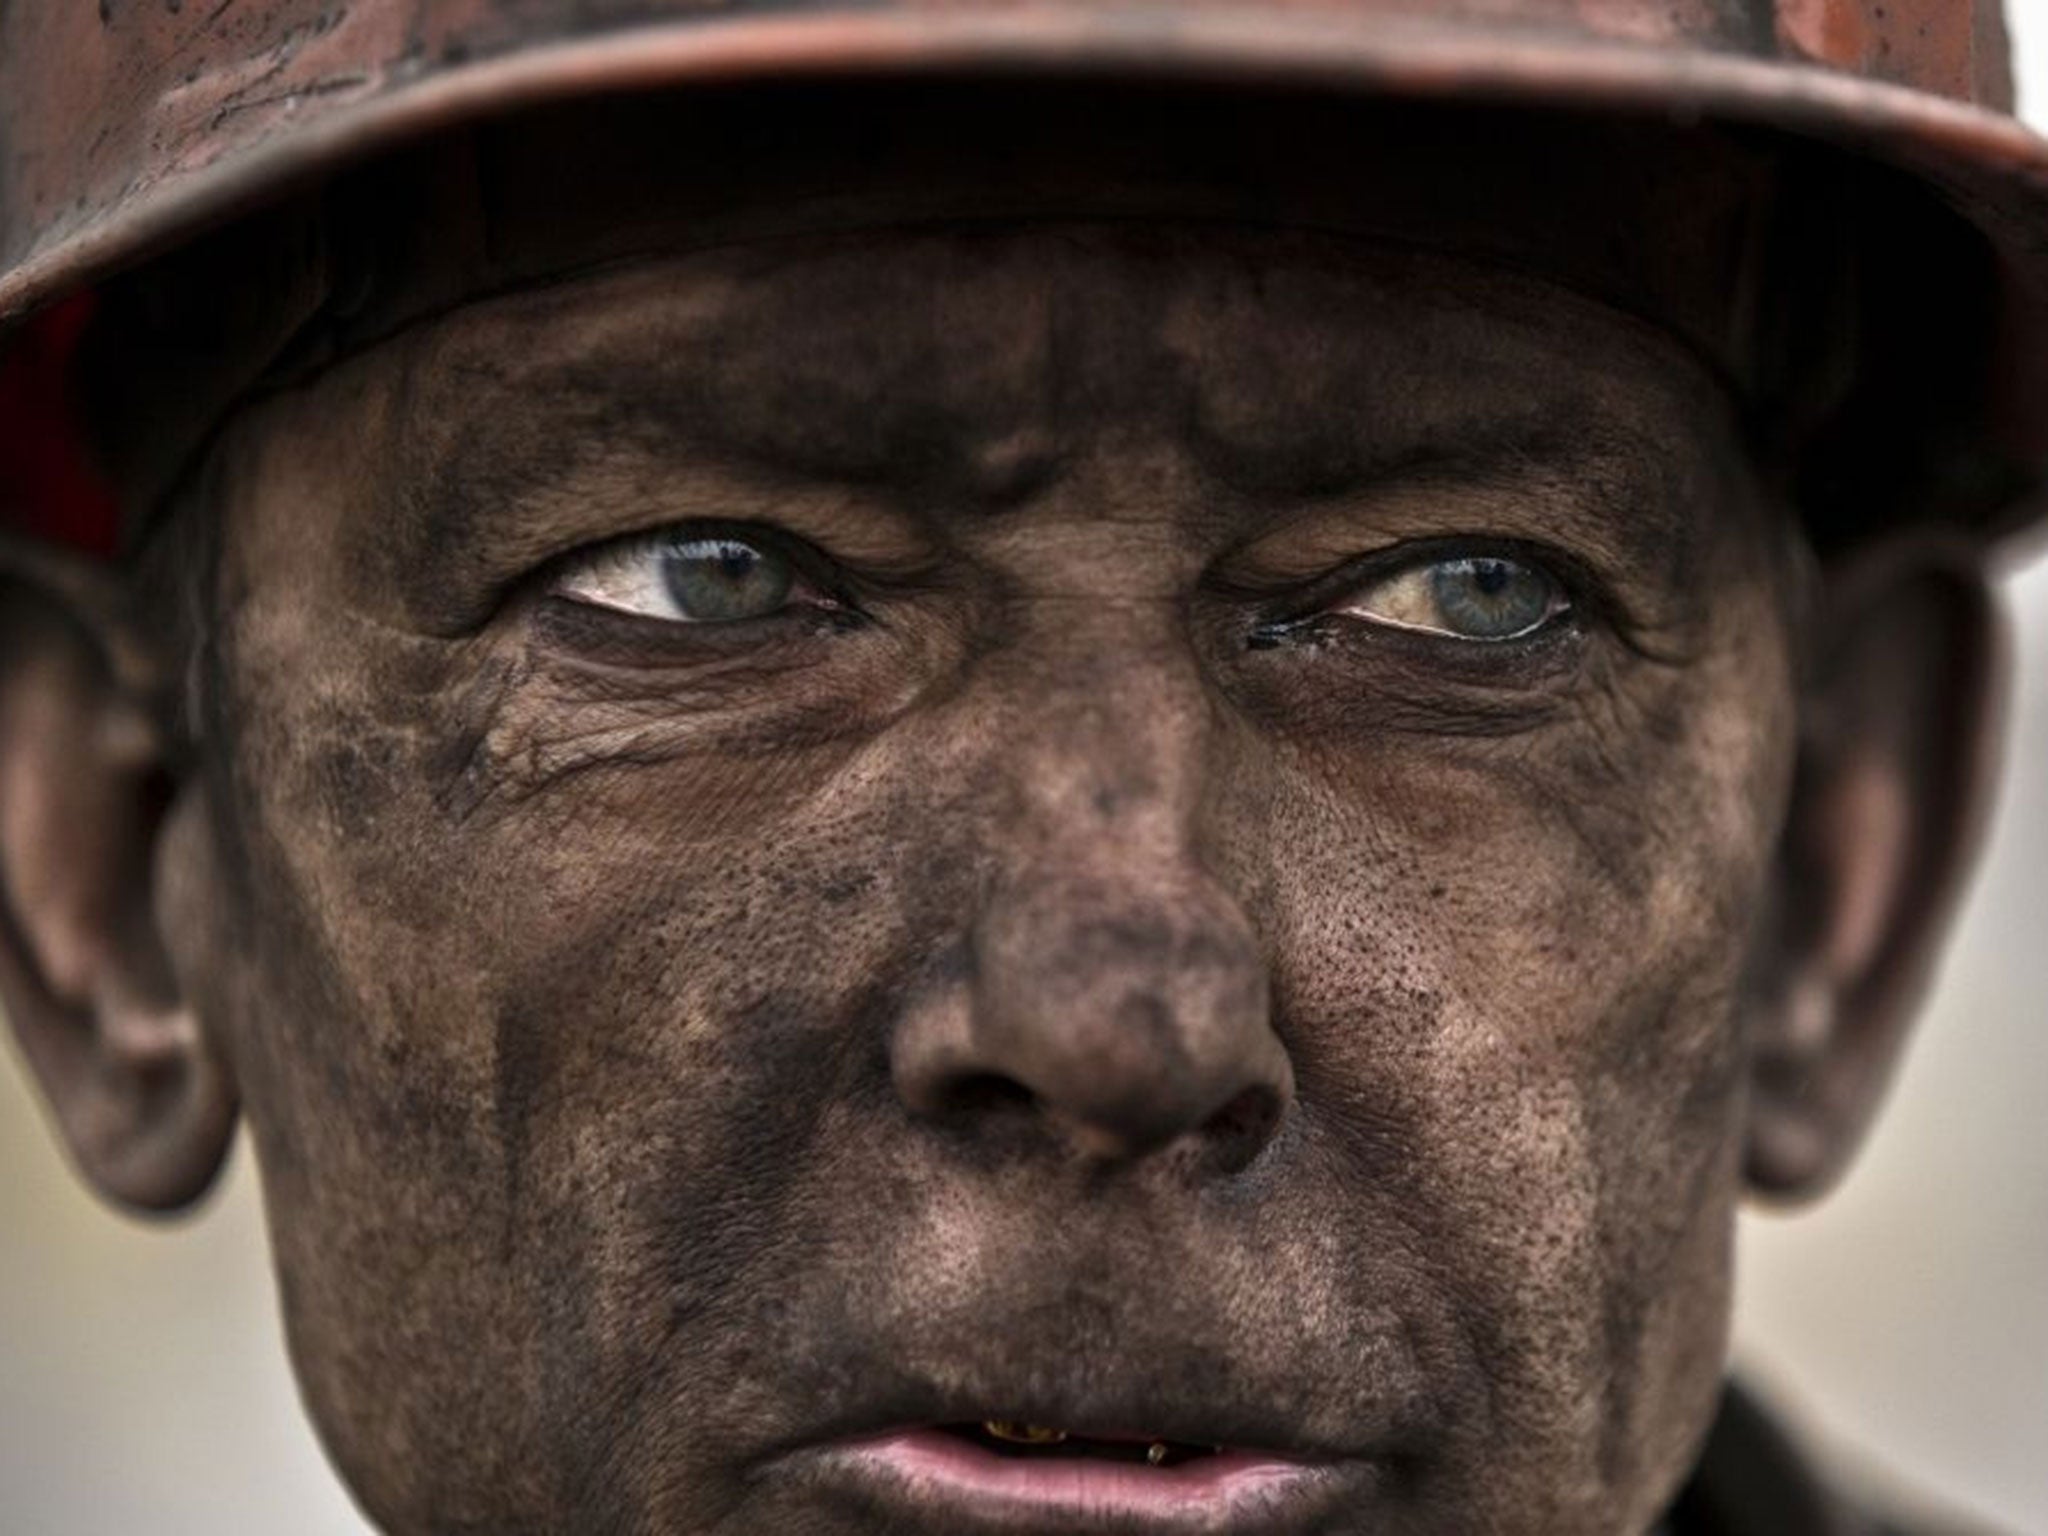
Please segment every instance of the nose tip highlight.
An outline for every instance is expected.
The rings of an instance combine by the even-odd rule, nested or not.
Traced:
[[[1293,1095],[1292,1064],[1271,1025],[1264,961],[1247,921],[1231,899],[1203,876],[1140,894],[1062,878],[1011,889],[990,903],[973,928],[965,994],[940,1013],[906,1021],[893,1047],[898,1092],[913,1112],[969,1136],[1015,1135],[1022,1126],[1070,1156],[1097,1163],[1129,1163],[1181,1143],[1191,1143],[1203,1170],[1222,1174],[1245,1167],[1270,1142]]]

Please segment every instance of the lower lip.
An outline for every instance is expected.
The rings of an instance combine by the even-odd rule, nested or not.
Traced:
[[[1064,1529],[1088,1529],[1100,1524],[1170,1533],[1214,1530],[1253,1531],[1286,1507],[1335,1480],[1335,1466],[1228,1450],[1167,1467],[1082,1458],[1010,1457],[996,1454],[956,1435],[930,1429],[908,1429],[837,1445],[828,1452],[825,1460],[873,1485],[889,1488],[919,1504],[977,1516],[996,1525],[1053,1523]]]

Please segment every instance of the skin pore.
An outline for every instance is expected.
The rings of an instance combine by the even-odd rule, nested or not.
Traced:
[[[1959,847],[1965,747],[1922,769],[1869,717],[1917,708],[1983,639],[1969,581],[1915,579],[1867,653],[1893,684],[1812,707],[1815,684],[1865,673],[1812,658],[1816,600],[1786,518],[1750,463],[1721,385],[1659,332],[1584,298],[1483,263],[1270,229],[1083,223],[894,229],[705,250],[458,308],[249,409],[213,453],[204,640],[170,690],[187,702],[188,768],[151,824],[154,923],[173,995],[254,1132],[295,1363],[321,1434],[369,1514],[392,1532],[1025,1530],[912,1506],[831,1448],[902,1425],[1008,1420],[1264,1449],[1316,1461],[1328,1475],[1263,1515],[1272,1531],[1640,1535],[1686,1477],[1720,1392],[1733,1208],[1749,1182],[1793,1190],[1826,1176],[1874,1096]],[[1894,797],[1827,797],[1837,778],[1875,760]],[[17,1004],[43,931],[7,947]],[[741,615],[689,623],[679,591]],[[1824,1071],[1838,1038],[1857,1043],[1854,1073]]]

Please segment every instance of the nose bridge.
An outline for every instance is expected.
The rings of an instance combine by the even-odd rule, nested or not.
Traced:
[[[969,926],[966,992],[951,1023],[897,1043],[897,1079],[913,1108],[950,1117],[969,1130],[988,1129],[993,1104],[1022,1105],[1049,1142],[1099,1161],[1129,1160],[1190,1137],[1229,1165],[1248,1160],[1270,1136],[1292,1092],[1291,1066],[1270,1022],[1265,956],[1245,909],[1204,858],[1204,815],[1216,725],[1193,655],[1162,638],[1158,614],[1072,625],[1017,674],[1019,727],[1001,757],[1006,791],[992,806],[990,882]],[[994,1081],[1011,1091],[990,1097],[984,1090]]]
[[[1105,872],[1137,877],[1146,865],[1199,855],[1217,724],[1195,655],[1182,636],[1177,613],[1164,601],[1128,605],[1118,612],[1048,618],[1054,633],[1019,657],[1018,727],[1002,734],[1010,745],[1002,769],[1010,812],[1020,818],[1038,857],[1048,862],[1104,862]]]

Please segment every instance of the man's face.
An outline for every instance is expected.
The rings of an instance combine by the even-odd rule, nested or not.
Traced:
[[[322,1433],[371,1513],[399,1531],[1234,1530],[1637,1533],[1675,1489],[1713,1412],[1745,1122],[1745,981],[1789,785],[1794,730],[1782,533],[1744,466],[1727,405],[1704,371],[1645,327],[1559,290],[1466,264],[1267,232],[1046,226],[971,233],[899,232],[729,248],[466,308],[246,414],[219,456],[217,622],[202,674],[206,810],[175,829],[197,875],[172,946],[254,1126],[295,1357]],[[1160,1517],[1058,1506],[1054,1474],[1099,1440],[1171,1441],[1169,1466],[1122,1471],[1213,1493]],[[993,1419],[1069,1430],[1023,1477],[1042,1509],[960,1491],[1016,1469],[960,1434]]]

